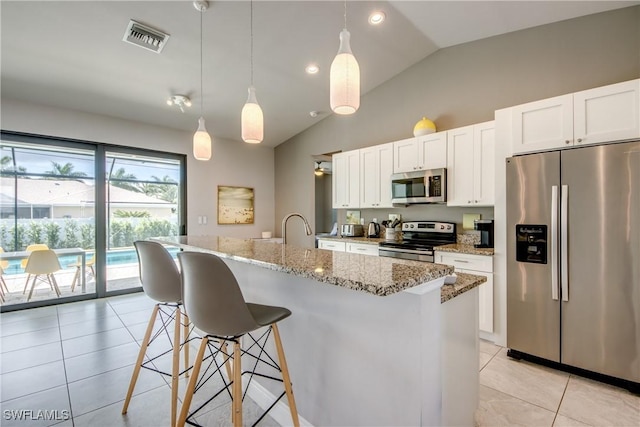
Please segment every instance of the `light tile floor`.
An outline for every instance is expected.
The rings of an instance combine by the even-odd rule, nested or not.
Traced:
[[[166,380],[154,372],[142,370],[127,416],[120,413],[133,366],[153,303],[142,293],[1,314],[0,316],[0,426],[159,426],[168,425],[170,388]],[[480,345],[480,399],[476,419],[477,426],[640,426],[640,397],[621,389],[523,361],[509,360],[504,348],[482,341]],[[225,425],[229,419],[227,403],[223,401],[198,417],[197,422],[207,426]],[[258,409],[251,401],[245,403],[245,420],[250,421]],[[20,411],[33,410],[31,417],[39,420],[9,419]],[[260,425],[277,425],[268,416]],[[194,405],[203,400],[205,392],[195,396]],[[47,421],[41,410],[58,419]],[[186,385],[184,378],[181,382],[180,397]],[[64,419],[67,413],[72,419]]]
[[[480,347],[480,399],[476,417],[477,426],[621,426],[640,427],[640,397],[622,389],[524,361],[518,361],[508,358],[506,349],[481,340]]]
[[[141,371],[127,415],[122,416],[121,410],[141,341],[154,303],[143,293],[0,314],[0,426],[88,426],[95,427],[128,426],[170,426],[170,378],[145,369]],[[195,420],[202,425],[211,426],[229,424],[228,399],[216,399],[217,404],[208,405]],[[243,408],[245,423],[252,423],[258,416],[258,407],[249,399],[245,399]],[[211,383],[195,395],[191,408],[210,397],[206,389],[215,387]],[[167,348],[167,340],[159,339],[152,347],[151,354],[157,354]],[[153,363],[160,369],[170,370],[170,354]],[[268,416],[260,422],[260,426],[278,425]],[[181,378],[179,395],[181,399],[188,379]],[[199,342],[192,341],[191,358],[195,357]]]

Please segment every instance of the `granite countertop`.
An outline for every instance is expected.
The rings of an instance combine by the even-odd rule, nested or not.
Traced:
[[[457,278],[455,283],[451,285],[444,284],[441,290],[441,304],[476,287],[486,281],[486,277],[457,272],[456,274]]]
[[[456,244],[451,244],[440,246],[434,248],[435,251],[448,252],[467,254],[475,255],[494,256],[494,248],[476,248],[472,245],[468,244],[462,244],[458,243]]]
[[[179,236],[153,239],[162,243],[177,246],[189,250],[214,253],[220,257],[248,263],[314,280],[380,296],[388,296],[454,273],[454,268],[446,265],[342,252],[335,252],[310,248],[306,249],[287,244],[217,236]],[[459,274],[455,285],[444,285],[440,294],[442,303],[484,282],[487,278],[465,274]]]

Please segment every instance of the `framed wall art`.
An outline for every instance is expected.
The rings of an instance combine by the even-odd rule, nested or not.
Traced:
[[[218,224],[254,224],[254,189],[246,187],[226,186],[218,186]]]

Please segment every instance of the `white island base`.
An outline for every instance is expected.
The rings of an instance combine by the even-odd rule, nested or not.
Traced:
[[[293,315],[279,324],[302,425],[323,426],[440,426],[444,425],[473,426],[478,400],[478,291],[475,287],[443,303],[438,281],[384,297],[345,288],[235,260],[225,259],[237,278],[247,301],[286,307],[292,311]],[[270,413],[275,420],[284,425],[291,425],[291,419],[285,402],[281,401]],[[268,390],[261,385],[250,387],[250,395],[259,405]],[[275,389],[271,391],[277,396],[281,391]],[[409,293],[418,290],[426,293]]]

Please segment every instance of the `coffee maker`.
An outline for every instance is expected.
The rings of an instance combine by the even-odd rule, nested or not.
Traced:
[[[474,229],[480,231],[480,243],[473,245],[477,248],[494,248],[494,220],[474,220]]]

